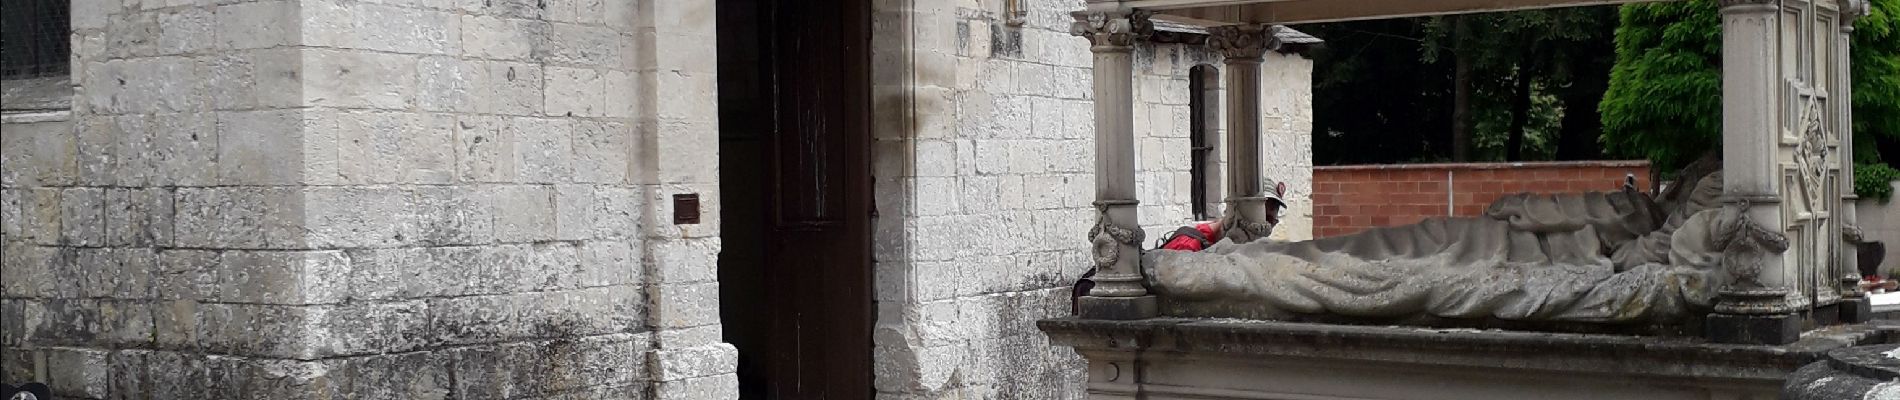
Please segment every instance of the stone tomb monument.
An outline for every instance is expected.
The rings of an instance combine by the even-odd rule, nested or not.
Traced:
[[[1853,20],[1867,13],[1864,0],[1720,0],[1723,23],[1723,146],[1703,167],[1686,171],[1680,185],[1656,198],[1633,191],[1502,198],[1479,217],[1448,218],[1302,242],[1267,242],[1266,204],[1259,169],[1259,118],[1229,118],[1227,239],[1201,252],[1144,251],[1135,213],[1129,48],[1158,20],[1207,27],[1210,45],[1225,54],[1227,116],[1259,115],[1259,66],[1264,52],[1274,47],[1272,25],[1626,2],[1613,0],[1088,0],[1072,30],[1093,43],[1098,223],[1088,234],[1095,254],[1097,286],[1078,300],[1078,316],[1039,323],[1055,342],[1072,347],[1089,360],[1090,396],[1097,398],[1212,398],[1381,399],[1580,398],[1763,399],[1776,397],[1789,373],[1840,347],[1886,342],[1896,331],[1873,323],[1852,262],[1856,234],[1852,184],[1847,46]]]

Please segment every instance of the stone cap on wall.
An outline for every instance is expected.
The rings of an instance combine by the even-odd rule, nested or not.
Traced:
[[[1519,169],[1591,167],[1600,168],[1646,168],[1651,164],[1646,160],[1589,160],[1585,161],[1516,162],[1499,162],[1479,163],[1475,162],[1455,163],[1386,164],[1341,165],[1337,166],[1314,166],[1315,171],[1391,170],[1454,170]]]

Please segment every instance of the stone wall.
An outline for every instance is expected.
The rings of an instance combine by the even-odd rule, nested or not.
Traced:
[[[94,1],[73,2],[75,100],[69,129],[6,125],[4,316],[4,381],[47,380],[61,396],[80,398],[281,398],[327,396],[362,398],[720,398],[732,393],[732,348],[719,342],[713,259],[718,247],[716,206],[700,225],[672,226],[658,219],[673,193],[704,193],[716,204],[715,167],[693,161],[716,155],[712,49],[711,0],[618,2],[542,0],[364,2],[328,0],[248,1]],[[14,145],[28,142],[49,152],[19,152]],[[674,101],[647,102],[661,92]]]
[[[1501,163],[1324,166],[1313,168],[1314,233],[1320,237],[1338,236],[1376,227],[1411,224],[1431,217],[1480,215],[1490,203],[1503,196],[1520,193],[1555,193],[1620,190],[1628,174],[1636,175],[1638,188],[1647,191],[1650,187],[1648,161],[1583,161],[1579,162]]]
[[[1195,220],[1191,205],[1190,99],[1190,67],[1213,66],[1217,78],[1221,70],[1222,56],[1199,45],[1177,44],[1152,44],[1137,47],[1135,59],[1135,132],[1140,170],[1137,180],[1141,222],[1149,238],[1157,238]],[[1299,240],[1312,238],[1312,156],[1311,61],[1299,55],[1269,52],[1262,66],[1262,178],[1286,184],[1288,209],[1282,221],[1270,236],[1277,240]],[[1227,112],[1222,104],[1226,97],[1219,78],[1206,87],[1213,92],[1208,107],[1216,120],[1208,126],[1216,148],[1210,155],[1215,165],[1208,180],[1209,215],[1219,216],[1224,190]],[[1092,179],[1080,194],[1092,196]],[[1086,41],[1076,38],[1078,45],[1086,48]]]
[[[1033,324],[1039,319],[1069,314],[1071,283],[1089,267],[1084,236],[1095,219],[1091,57],[1086,40],[1068,34],[1077,1],[1030,0],[1020,26],[1012,25],[997,1],[876,1],[877,27],[873,41],[877,103],[874,153],[878,218],[873,236],[878,317],[875,334],[876,390],[890,398],[1078,398],[1083,396],[1083,361],[1067,348],[1051,346]],[[1219,64],[1218,58],[1194,45],[1144,45],[1137,48],[1136,127],[1142,223],[1152,231],[1167,230],[1191,220],[1188,186],[1188,69],[1197,64]],[[1305,188],[1310,145],[1309,61],[1297,56],[1270,54],[1267,63],[1268,177]],[[1304,222],[1288,222],[1278,235],[1305,236]]]
[[[733,398],[735,350],[720,341],[715,260],[719,252],[716,117],[713,0],[351,1],[74,1],[73,106],[63,117],[6,118],[0,160],[0,243],[5,246],[0,300],[0,381],[41,380],[71,398]],[[1051,346],[1033,323],[1069,312],[1069,284],[1087,268],[1083,235],[1093,221],[1093,132],[1088,45],[1067,32],[1075,0],[1032,0],[1021,27],[1007,23],[995,1],[876,0],[875,104],[877,392],[890,397],[1072,398],[1082,396],[1082,360],[1066,348]],[[1159,231],[1187,221],[1187,68],[1219,61],[1191,45],[1142,46],[1136,97],[1143,224]],[[1296,211],[1275,235],[1302,238],[1310,123],[1306,59],[1273,53],[1266,63],[1267,178],[1288,181]],[[672,225],[672,195],[698,193],[706,209],[697,225]]]
[[[1856,221],[1861,229],[1865,240],[1882,242],[1887,250],[1884,258],[1878,270],[1886,274],[1893,274],[1900,266],[1900,200],[1890,200],[1885,202],[1875,199],[1863,199],[1855,202]],[[1900,181],[1890,182],[1896,189],[1900,189]]]

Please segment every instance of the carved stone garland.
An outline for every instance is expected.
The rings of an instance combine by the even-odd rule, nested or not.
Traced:
[[[1139,249],[1146,234],[1141,230],[1125,228],[1114,224],[1109,216],[1109,207],[1116,205],[1134,206],[1135,201],[1099,201],[1094,203],[1098,212],[1096,224],[1088,232],[1092,245],[1092,252],[1097,270],[1107,270],[1117,262],[1121,256],[1121,245],[1127,245]]]
[[[1723,212],[1736,214],[1734,222],[1724,230],[1716,245],[1724,254],[1720,265],[1730,274],[1731,280],[1719,295],[1723,298],[1715,308],[1717,312],[1729,314],[1775,314],[1789,311],[1786,303],[1782,299],[1789,293],[1786,289],[1770,287],[1759,282],[1760,273],[1774,255],[1783,253],[1791,246],[1785,234],[1765,227],[1749,218],[1746,213],[1750,203],[1744,199],[1730,204],[1728,209]]]

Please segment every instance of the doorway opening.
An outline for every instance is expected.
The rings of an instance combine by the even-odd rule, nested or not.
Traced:
[[[871,195],[870,156],[870,0],[717,0],[722,247],[718,266],[724,339],[739,349],[738,375],[742,399],[869,399],[872,395]]]

